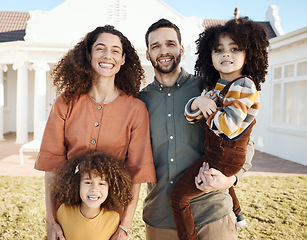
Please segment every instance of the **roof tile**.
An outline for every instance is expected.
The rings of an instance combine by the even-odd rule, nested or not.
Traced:
[[[11,41],[24,40],[23,38],[25,34],[26,25],[31,15],[27,12],[16,12],[4,11],[0,11],[0,42],[6,42]]]

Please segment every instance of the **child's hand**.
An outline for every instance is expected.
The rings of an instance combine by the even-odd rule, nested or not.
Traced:
[[[200,109],[203,114],[205,118],[208,118],[212,113],[216,111],[217,107],[215,102],[209,98],[201,95],[195,99],[191,105],[191,110],[194,111],[197,109]]]
[[[205,90],[205,88],[201,94],[201,96],[205,96],[210,99],[216,102],[217,98],[217,94],[212,90],[208,91]]]

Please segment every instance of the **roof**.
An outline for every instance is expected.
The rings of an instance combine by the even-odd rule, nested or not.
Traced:
[[[213,26],[220,25],[225,25],[228,20],[210,19],[204,19],[202,25],[204,28],[205,29],[206,29]],[[269,39],[273,38],[277,36],[272,27],[270,23],[271,22],[266,21],[262,22],[258,21],[258,23],[264,26],[268,31],[268,37]],[[255,22],[257,22],[256,20]]]
[[[24,41],[25,31],[27,22],[30,18],[30,14],[27,12],[16,12],[4,11],[0,11],[0,42],[18,41],[19,40]],[[224,25],[227,21],[228,20],[211,19],[204,19],[202,24],[205,30],[206,29],[212,26],[219,25],[217,24]],[[257,22],[259,23],[265,27],[268,31],[268,35],[269,39],[273,38],[277,36],[269,22]]]
[[[0,42],[6,42],[13,41],[24,40],[26,25],[31,15],[27,12],[18,12],[0,11]]]

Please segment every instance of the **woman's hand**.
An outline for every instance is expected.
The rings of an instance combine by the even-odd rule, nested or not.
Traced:
[[[131,202],[129,204],[124,210],[123,212],[121,224],[127,228],[132,228],[133,216],[134,218],[135,210],[136,210],[139,197],[139,195],[141,184],[133,184],[132,188],[132,192],[133,198]],[[111,240],[128,240],[130,236],[122,229],[119,227],[115,233],[112,237]]]
[[[127,235],[125,231],[120,228],[119,227],[113,236],[112,236],[110,240],[128,240],[130,236]]]
[[[51,187],[50,187],[53,181],[53,173],[51,172],[45,172],[45,191],[46,211],[46,215],[47,235],[47,239],[50,240],[65,240],[65,239],[61,226],[56,222],[55,217],[56,208],[55,205],[56,200],[51,192]]]
[[[47,239],[50,240],[65,240],[62,229],[60,225],[54,221],[48,221],[47,219],[46,223],[47,227]]]
[[[220,171],[213,168],[209,168],[209,164],[204,162],[202,167],[200,168],[199,173],[195,178],[195,182],[196,188],[206,193],[213,192],[211,191],[224,190],[230,188],[235,182],[237,177],[233,176],[227,177],[221,172]]]

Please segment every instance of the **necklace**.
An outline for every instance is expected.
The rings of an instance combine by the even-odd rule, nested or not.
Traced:
[[[96,103],[103,104],[108,104],[114,101],[119,95],[119,91],[117,90],[111,95],[113,96],[107,99],[106,98],[100,101],[97,101],[92,95],[91,97]]]

